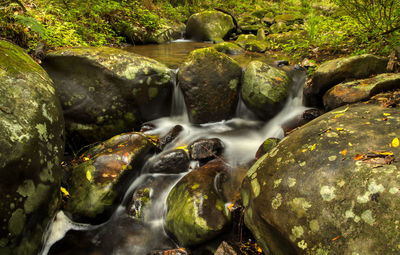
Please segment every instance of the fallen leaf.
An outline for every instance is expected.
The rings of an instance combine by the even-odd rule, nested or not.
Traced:
[[[84,162],[90,160],[90,158],[88,157],[83,157],[82,161]]]
[[[345,114],[338,114],[334,116],[334,118],[338,118],[344,115]]]
[[[335,237],[331,240],[334,241],[335,241],[340,238],[340,235],[339,235]]]
[[[337,131],[343,131],[345,129],[343,128],[336,128]]]
[[[175,149],[181,149],[185,151],[187,154],[189,152],[187,148],[187,145],[183,145],[183,146],[176,147]]]
[[[360,160],[364,158],[365,154],[356,154],[354,158],[354,160]]]
[[[383,113],[384,116],[390,116],[392,114],[388,113]]]
[[[89,183],[92,179],[92,175],[90,171],[88,170],[86,173],[86,177],[89,181]]]
[[[64,197],[68,197],[70,195],[66,188],[65,188],[61,186],[60,189],[60,190],[62,193]]]
[[[399,146],[400,142],[398,138],[397,137],[393,139],[391,144],[393,148],[394,147],[395,148]]]
[[[303,153],[307,151],[307,149],[303,149],[302,151]]]
[[[316,144],[313,144],[311,148],[310,147],[310,151],[312,151],[316,148]]]
[[[341,154],[345,157],[346,157],[347,153],[347,149],[342,150],[340,153]]]
[[[334,114],[340,114],[346,112],[349,108],[349,106],[347,106],[344,110],[332,112],[330,113]]]

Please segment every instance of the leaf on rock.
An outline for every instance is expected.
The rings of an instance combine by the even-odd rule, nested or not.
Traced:
[[[347,153],[347,149],[342,150],[340,153],[341,154],[345,157],[346,157]]]
[[[89,169],[86,173],[86,177],[89,181],[89,183],[92,179],[92,175]]]
[[[393,139],[391,145],[391,146],[395,148],[399,146],[400,143],[398,138],[397,137]]]
[[[344,110],[332,112],[330,113],[334,114],[342,114],[346,112],[349,108],[349,106],[347,106]]]

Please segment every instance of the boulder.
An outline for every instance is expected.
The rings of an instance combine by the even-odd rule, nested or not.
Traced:
[[[64,127],[64,122],[60,103],[56,95],[53,83],[44,70],[20,48],[8,42],[0,40],[0,206],[1,227],[0,232],[0,254],[9,255],[31,255],[38,254],[43,234],[49,221],[53,216],[59,205],[60,199],[60,185],[61,173],[60,164],[63,155],[65,142]]]
[[[238,63],[226,55],[217,51],[212,48],[205,48],[196,50],[191,52],[189,57],[180,67],[178,73],[178,83],[182,90],[187,108],[190,121],[195,124],[220,121],[233,117],[235,112],[238,101],[239,88],[242,75],[242,69]]]
[[[256,38],[258,37],[252,34],[247,35],[243,34],[238,37],[238,39],[234,42],[244,49],[251,52],[257,52],[261,53],[266,51],[266,49],[270,46],[265,41],[261,41]]]
[[[228,42],[221,42],[223,43],[219,43],[212,47],[214,48],[219,52],[230,55],[234,55],[239,54],[244,52],[244,51],[241,47],[234,43]]]
[[[130,180],[136,176],[141,168],[143,159],[154,146],[147,137],[140,133],[132,132],[116,136],[94,147],[83,154],[78,162],[73,162],[70,179],[68,185],[68,190],[70,195],[66,205],[66,210],[70,212],[75,219],[94,222],[102,221],[111,215],[117,200],[123,192]]]
[[[338,84],[344,81],[357,79],[366,78],[374,74],[385,73],[388,59],[368,54],[340,58],[325,62],[316,69],[311,83],[307,83],[303,90],[304,98],[304,102],[306,106],[322,106],[322,98],[326,91]]]
[[[235,26],[232,17],[229,15],[219,11],[206,11],[194,14],[189,17],[186,28],[186,37],[196,40],[201,41],[210,41],[219,42],[224,40],[222,39],[229,37],[230,33],[235,29]]]
[[[328,90],[325,94],[323,98],[324,105],[326,110],[330,110],[346,104],[354,103],[367,100],[379,92],[400,88],[400,73],[385,73],[376,76],[372,78],[341,83]]]
[[[283,14],[275,16],[274,18],[277,23],[282,22],[287,25],[299,24],[303,24],[304,22],[303,18],[304,16],[299,13],[299,14],[294,13],[290,14],[291,13],[286,13],[288,14]]]
[[[214,188],[214,179],[219,173],[227,171],[227,166],[221,161],[212,161],[200,168],[193,170],[179,181],[174,187],[169,194],[167,200],[166,230],[173,234],[182,245],[186,247],[201,244],[221,234],[230,221],[230,212],[225,206],[224,202]]]
[[[209,160],[219,156],[222,154],[224,146],[221,140],[217,138],[212,138],[210,139],[200,139],[195,141],[188,146],[189,151],[191,159],[196,160]]]
[[[291,84],[291,80],[285,72],[260,61],[251,61],[245,72],[241,91],[242,93],[242,98],[247,107],[255,113],[260,118],[266,120],[272,117],[280,110],[281,110],[288,97],[289,91]]]
[[[267,138],[259,148],[257,151],[255,157],[257,161],[260,158],[275,147],[279,142],[281,140],[278,138]]]
[[[165,135],[161,137],[157,143],[157,148],[161,150],[163,150],[165,147],[166,146],[179,136],[179,134],[185,129],[180,125],[176,125]]]
[[[264,28],[264,25],[262,21],[261,22],[261,18],[254,15],[245,15],[238,18],[238,26],[241,31],[245,33],[256,33],[258,29]]]
[[[147,162],[144,168],[144,172],[157,173],[171,174],[175,174],[184,172],[188,171],[190,161],[189,157],[188,152],[183,149],[173,149],[175,150],[166,151],[159,154]]]
[[[400,129],[400,116],[397,108],[387,108],[371,102],[368,104],[360,103],[336,109],[317,118],[295,131],[285,138],[273,149],[254,164],[248,172],[242,184],[242,198],[245,209],[245,223],[253,233],[265,254],[400,254],[400,235],[398,230],[400,214],[399,178],[400,164],[396,159],[400,153],[399,139]]]
[[[78,143],[77,147],[98,141],[102,141],[120,133],[131,131],[135,128],[139,128],[142,122],[169,115],[174,81],[174,72],[159,62],[139,55],[108,47],[92,48],[74,48],[57,50],[48,54],[43,62],[43,66],[55,83],[57,94],[60,98],[64,113],[68,137],[75,138],[71,143]]]

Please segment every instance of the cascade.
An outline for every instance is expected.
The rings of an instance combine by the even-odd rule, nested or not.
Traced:
[[[69,231],[80,237],[89,239],[93,254],[108,254],[118,255],[145,254],[155,249],[169,249],[174,248],[178,245],[168,236],[164,229],[164,219],[166,212],[166,207],[165,203],[170,190],[187,172],[179,174],[156,174],[147,172],[145,164],[140,175],[130,185],[126,192],[122,202],[108,221],[99,225],[80,224],[72,221],[61,210],[56,216],[45,237],[45,244],[40,255],[55,254],[77,254],[76,251],[80,251],[81,247],[71,247],[71,252],[57,253],[57,241],[67,236]],[[192,125],[189,121],[183,95],[178,86],[175,85],[171,116],[150,121],[156,128],[145,133],[151,134],[159,134],[164,135],[176,125],[181,125],[183,130],[176,139],[165,147],[164,151],[189,144],[199,138],[219,138],[224,143],[224,159],[230,166],[241,166],[252,160],[257,150],[264,140],[271,137],[283,138],[284,134],[282,126],[302,113],[306,108],[302,106],[302,88],[306,78],[305,72],[295,71],[291,74],[293,82],[289,97],[284,107],[276,116],[266,123],[257,120],[240,99],[235,117],[229,120],[199,125]],[[125,213],[127,205],[134,192],[140,188],[145,183],[161,184],[153,185],[150,194],[151,201],[150,205],[143,210],[143,217],[141,221],[129,218]],[[162,154],[153,155],[149,160],[154,160]],[[196,168],[196,162],[193,162],[189,170]],[[234,175],[243,175],[243,173],[230,173]],[[236,186],[241,184],[235,182]]]

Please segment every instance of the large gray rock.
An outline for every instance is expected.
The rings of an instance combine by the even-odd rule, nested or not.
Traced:
[[[197,124],[220,121],[233,117],[237,105],[239,89],[242,73],[242,69],[238,63],[226,55],[217,51],[213,48],[206,48],[193,51],[185,62],[180,66],[178,74],[178,83],[182,90],[188,111],[189,117],[191,122]]]
[[[214,180],[217,174],[227,171],[227,165],[221,161],[211,161],[200,168],[193,170],[179,181],[170,192],[167,199],[167,203],[168,211],[166,217],[166,229],[176,237],[180,244],[187,246],[191,246],[200,244],[213,238],[222,233],[230,220],[230,212],[225,206],[224,202],[221,198],[221,194],[217,193],[214,186]]]
[[[312,79],[312,82],[306,85],[304,89],[304,101],[307,106],[322,106],[322,97],[326,91],[335,85],[347,80],[355,79],[366,78],[374,74],[385,73],[388,59],[368,54],[356,56],[340,58],[325,62],[317,68]]]
[[[57,93],[61,100],[65,118],[67,131],[70,137],[76,136],[87,143],[105,140],[117,134],[138,128],[142,122],[165,116],[170,114],[170,109],[174,79],[174,72],[159,62],[139,55],[108,47],[99,48],[77,48],[63,49],[52,52],[46,56],[43,65],[55,83]]]
[[[64,122],[60,104],[55,94],[53,83],[44,70],[20,48],[0,39],[0,206],[1,227],[0,232],[0,254],[9,255],[29,255],[37,254],[40,246],[42,236],[48,222],[52,217],[58,206],[61,171],[59,166],[64,150]]]
[[[290,79],[284,71],[269,65],[260,61],[251,61],[245,72],[241,91],[244,103],[260,118],[266,120],[275,115],[283,106],[288,96],[291,83]]]
[[[323,98],[325,109],[330,110],[349,103],[354,103],[367,100],[376,94],[380,92],[400,88],[400,73],[384,73],[376,76],[372,78],[341,83],[335,86],[326,92]]]
[[[223,39],[229,36],[231,32],[235,29],[235,25],[231,16],[222,12],[216,11],[204,11],[204,12],[193,14],[189,19],[187,23],[186,30],[186,36],[189,38],[201,41],[214,41],[218,42],[223,41]]]
[[[290,134],[252,166],[242,184],[242,197],[245,208],[245,222],[257,239],[265,254],[400,254],[400,235],[399,231],[400,205],[400,163],[394,159],[400,154],[399,138],[400,130],[400,116],[398,108],[387,108],[370,102],[370,104],[361,103],[341,108],[323,115]],[[381,117],[389,116],[386,120]]]

